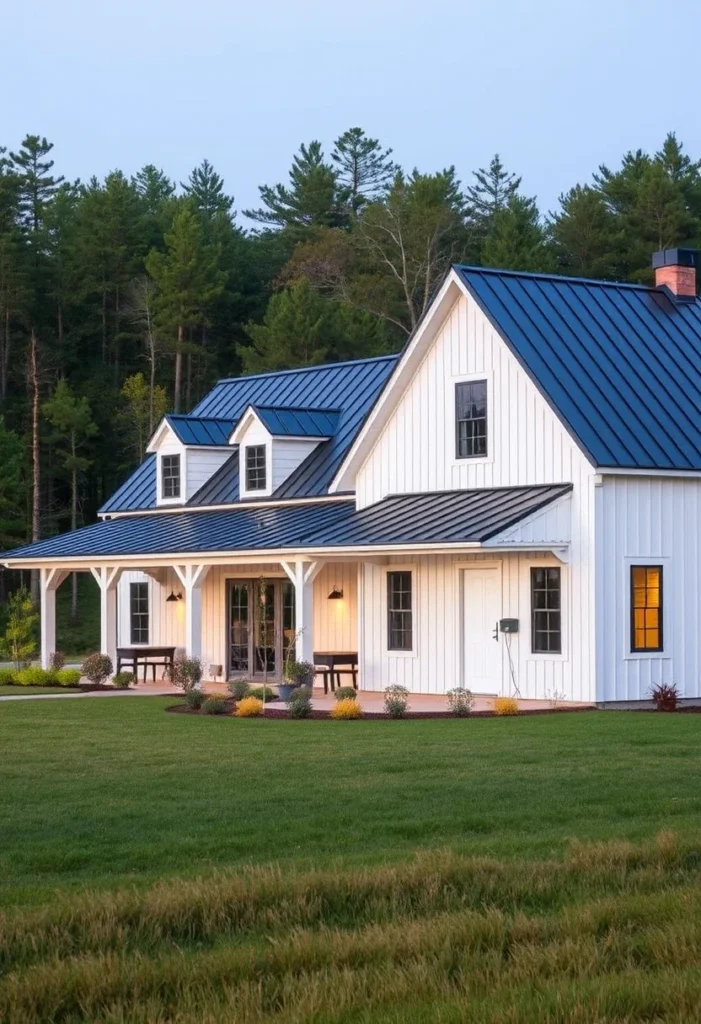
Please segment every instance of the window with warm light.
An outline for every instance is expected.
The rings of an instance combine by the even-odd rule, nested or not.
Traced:
[[[149,644],[149,605],[148,582],[131,582],[130,587],[130,635],[132,644]]]
[[[633,565],[630,570],[631,575],[631,652],[662,651],[663,647],[663,570],[661,565]]]

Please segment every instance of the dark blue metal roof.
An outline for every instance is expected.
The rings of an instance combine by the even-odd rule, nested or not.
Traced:
[[[282,548],[310,548],[413,544],[468,543],[485,541],[570,491],[572,484],[395,495],[357,512],[353,501],[334,501],[278,506],[241,507],[222,511],[185,511],[118,517],[0,555],[2,561],[36,558],[105,557],[123,555],[153,555],[274,550]]]
[[[156,487],[156,455],[152,454],[147,456],[145,460],[100,509],[100,513],[108,513],[116,511],[132,511],[155,508],[157,500]]]
[[[276,436],[320,438],[329,438],[335,434],[341,414],[339,410],[276,407],[272,406],[253,405],[252,407],[270,434]]]
[[[701,301],[675,301],[667,289],[459,266],[455,269],[544,396],[597,467],[701,470]]]
[[[338,411],[336,428],[329,440],[323,441],[274,493],[273,499],[323,496],[364,421],[395,367],[398,356],[393,355],[220,381],[191,414],[197,421],[214,420],[233,425],[239,420],[249,405],[275,408]],[[156,507],[155,458],[147,460],[117,492],[100,509],[101,513],[142,510]],[[231,458],[190,501],[190,505],[239,502],[238,469]],[[204,493],[217,495],[217,501],[202,501]]]
[[[185,445],[200,446],[218,446],[227,445],[233,428],[233,421],[225,419],[192,416],[177,414],[168,414],[165,418],[178,438]]]

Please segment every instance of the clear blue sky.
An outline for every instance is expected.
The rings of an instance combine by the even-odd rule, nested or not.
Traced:
[[[587,178],[600,162],[616,163],[626,148],[657,149],[668,130],[675,130],[692,156],[701,156],[697,77],[701,6],[696,0],[666,3],[655,0],[461,0],[404,0],[256,0],[29,0],[10,5],[4,15],[5,38],[0,74],[3,101],[0,142],[14,149],[26,132],[44,134],[55,143],[56,169],[72,178],[103,174],[118,167],[130,174],[149,161],[180,181],[205,155],[223,176],[238,209],[257,204],[257,185],[285,179],[292,155],[301,142],[319,138],[328,149],[341,131],[358,124],[393,149],[400,164],[429,171],[454,163],[463,182],[497,150],[508,167],[522,174],[526,192],[537,195],[542,209],[553,208],[562,189]]]

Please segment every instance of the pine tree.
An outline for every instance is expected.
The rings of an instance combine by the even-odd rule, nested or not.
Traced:
[[[162,337],[174,339],[175,362],[174,411],[179,412],[182,389],[182,361],[188,330],[207,322],[207,312],[210,305],[222,292],[227,276],[219,267],[219,251],[217,247],[206,243],[201,223],[194,211],[186,204],[179,207],[174,217],[171,229],[165,236],[166,253],[152,250],[146,260],[146,269],[157,285],[155,301],[156,315]]]
[[[315,292],[308,282],[300,282],[273,295],[271,299],[262,324],[249,323],[245,329],[252,342],[249,346],[240,346],[239,352],[245,373],[254,373],[320,364],[329,358],[329,313],[328,302]]]
[[[508,205],[511,199],[517,196],[521,183],[521,178],[505,170],[498,154],[494,154],[488,168],[481,168],[472,173],[476,183],[467,187],[466,194],[467,215],[478,247],[483,243],[493,225],[495,216]]]
[[[290,182],[289,187],[279,183],[274,186],[259,186],[259,192],[264,205],[260,209],[243,211],[246,216],[258,222],[282,228],[301,229],[319,226],[339,224],[343,219],[338,202],[336,171],[325,161],[320,142],[314,141],[307,146],[302,143],[299,153],[294,157],[289,176]]]
[[[79,498],[79,480],[91,464],[85,453],[85,448],[89,440],[97,433],[98,429],[93,420],[88,400],[84,397],[79,398],[74,393],[66,380],[62,377],[58,382],[51,397],[44,405],[42,410],[45,417],[54,429],[55,435],[56,452],[70,478],[71,530],[77,529]],[[72,618],[77,618],[78,607],[77,574],[72,574]]]
[[[622,261],[622,233],[601,192],[590,187],[577,185],[566,193],[560,196],[560,212],[551,219],[550,229],[557,261],[563,272],[576,276],[609,279],[619,278]]]
[[[507,205],[494,216],[491,229],[485,241],[482,254],[483,265],[505,269],[529,271],[541,271],[553,269],[553,258],[545,244],[545,233],[540,221],[538,210],[534,199],[529,199],[519,196],[512,196]]]
[[[197,211],[206,218],[210,219],[218,213],[223,213],[233,217],[231,210],[234,200],[233,196],[228,196],[224,191],[224,183],[222,178],[214,169],[206,158],[189,174],[188,184],[180,183],[185,195],[189,197]]]
[[[145,211],[152,215],[158,215],[162,207],[172,196],[175,191],[175,185],[164,172],[152,164],[147,164],[132,177],[131,183],[142,204]]]
[[[364,204],[377,198],[391,183],[397,168],[391,159],[392,149],[383,150],[378,140],[369,138],[361,128],[356,127],[348,130],[337,139],[331,158],[337,166],[339,195],[342,203],[348,207],[353,215],[357,214]]]
[[[0,545],[6,550],[21,542],[26,537],[26,527],[25,520],[26,514],[27,488],[24,444],[21,437],[6,427],[3,417],[0,417],[0,465],[2,469],[0,476]]]
[[[64,181],[63,176],[56,178],[50,173],[54,165],[54,161],[45,159],[53,149],[53,144],[38,135],[26,135],[18,152],[11,152],[10,156],[12,168],[19,180],[20,196],[19,207],[21,220],[33,233],[37,233],[44,222],[47,209],[50,205],[60,184]]]

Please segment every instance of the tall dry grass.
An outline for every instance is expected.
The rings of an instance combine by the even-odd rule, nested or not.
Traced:
[[[692,1021],[691,1008],[701,1005],[701,847],[666,834],[647,844],[573,845],[564,860],[544,862],[474,859],[446,853],[421,856],[408,865],[344,872],[329,871],[295,875],[268,869],[160,884],[146,893],[89,894],[45,908],[0,916],[0,1020],[13,1024],[95,1022],[115,1024],[220,1022],[394,1021],[559,1022]]]

